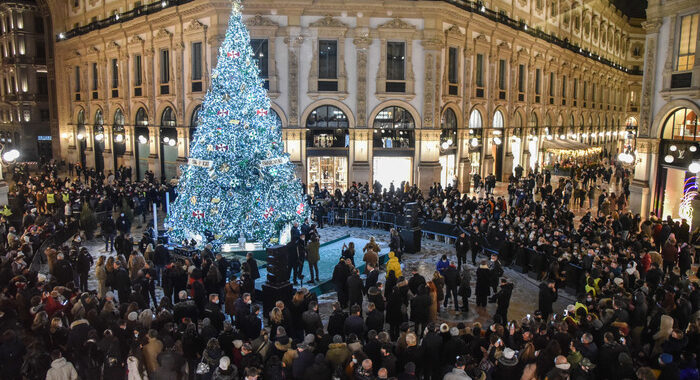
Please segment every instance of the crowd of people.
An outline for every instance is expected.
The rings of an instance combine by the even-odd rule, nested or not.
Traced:
[[[3,379],[237,379],[320,379],[365,380],[567,379],[698,379],[696,356],[700,349],[700,290],[692,264],[697,257],[688,224],[650,215],[646,220],[627,211],[626,171],[601,165],[574,168],[570,177],[554,179],[546,173],[512,176],[507,195],[498,196],[491,189],[471,198],[451,187],[432,186],[426,198],[416,186],[389,187],[354,185],[345,193],[315,190],[316,222],[320,225],[339,207],[400,213],[407,202],[418,202],[421,217],[458,225],[463,230],[452,249],[446,246],[428,279],[407,263],[398,231],[390,231],[388,262],[380,265],[378,244],[373,240],[364,247],[346,246],[331,278],[337,294],[328,317],[319,312],[321,300],[304,287],[304,263],[309,262],[309,283],[317,283],[319,230],[311,222],[293,226],[290,258],[291,281],[303,283],[288,301],[279,300],[268,313],[263,313],[253,283],[260,274],[255,259],[250,255],[240,266],[206,247],[190,257],[178,258],[146,232],[137,243],[130,234],[141,210],[162,202],[169,185],[160,185],[151,179],[133,184],[124,171],[101,178],[88,173],[86,182],[69,176],[61,180],[50,166],[41,175],[18,178],[12,190],[11,214],[2,220],[2,262],[0,266],[0,363]],[[98,227],[105,242],[104,252],[91,252],[84,246],[89,236],[83,233],[65,244],[46,247],[47,269],[31,268],[28,264],[49,236],[64,225],[82,208],[108,211]],[[527,315],[509,315],[508,309],[515,285],[503,269],[516,262],[536,271],[540,284],[537,306]],[[599,191],[598,203],[579,220],[573,212],[577,190],[601,187],[619,176],[622,190],[618,195]],[[584,269],[571,304],[560,310],[554,307],[567,280],[569,262]],[[493,317],[477,322],[465,322],[483,313],[490,302],[497,304]],[[456,309],[458,320],[443,321],[440,309]],[[23,215],[20,224],[9,222],[13,215]],[[367,267],[360,274],[358,253]],[[480,313],[463,313],[475,307]],[[47,194],[54,194],[51,207]]]

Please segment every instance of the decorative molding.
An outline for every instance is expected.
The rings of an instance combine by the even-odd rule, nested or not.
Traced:
[[[160,28],[156,33],[154,37],[155,39],[159,39],[170,38],[173,36],[173,33],[169,32],[168,30],[164,28]]]
[[[640,111],[639,136],[648,136],[651,125],[651,105],[653,88],[656,66],[655,54],[657,42],[657,35],[653,35],[648,38],[646,50],[645,61],[647,65],[643,79],[642,87]]]
[[[120,48],[120,46],[117,42],[113,40],[114,41],[110,41],[107,45],[108,50],[109,49],[116,48],[116,49]]]
[[[662,24],[662,22],[658,20],[648,20],[643,22],[642,23],[642,27],[647,33],[648,34],[653,34],[658,33],[659,30]]]
[[[261,26],[274,26],[278,28],[279,24],[270,19],[266,17],[261,16],[260,14],[256,14],[255,16],[245,21],[245,22],[248,27]]]
[[[348,25],[336,19],[332,15],[327,15],[322,18],[314,22],[309,24],[309,27],[323,27],[344,28],[348,28]]]
[[[95,46],[93,45],[88,48],[88,53],[99,53],[99,49]]]
[[[134,35],[129,41],[130,44],[134,44],[143,43],[144,41],[145,40],[138,35]]]
[[[474,41],[477,42],[481,42],[488,43],[488,38],[483,34],[479,34],[478,36],[474,38]]]
[[[184,30],[185,32],[206,31],[208,27],[197,19],[193,19],[187,26]]]
[[[415,26],[406,22],[402,20],[398,17],[396,17],[391,20],[385,23],[378,26],[377,29],[410,29],[415,30],[416,28]]]

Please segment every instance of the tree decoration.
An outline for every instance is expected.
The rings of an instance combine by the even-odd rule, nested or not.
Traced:
[[[166,221],[171,241],[180,242],[207,235],[216,248],[223,244],[237,242],[241,234],[248,241],[261,243],[266,246],[278,241],[280,233],[293,222],[301,221],[309,215],[301,184],[295,177],[295,167],[284,150],[280,128],[270,111],[270,101],[260,78],[256,58],[238,59],[253,56],[249,34],[242,20],[240,3],[234,0],[225,38],[220,47],[217,67],[212,71],[211,84],[200,111],[187,165],[183,166],[175,200]],[[275,165],[265,166],[260,163],[275,160]]]

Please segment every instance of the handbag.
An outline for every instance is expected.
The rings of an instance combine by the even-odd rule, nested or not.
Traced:
[[[207,374],[210,372],[210,368],[208,364],[203,361],[199,363],[196,368],[196,374],[200,375]]]

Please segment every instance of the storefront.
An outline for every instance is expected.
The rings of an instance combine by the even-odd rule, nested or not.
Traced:
[[[534,170],[538,169],[539,154],[538,147],[539,142],[538,131],[538,118],[534,110],[530,115],[529,124],[528,122],[529,131],[527,139],[527,147],[529,155],[529,161],[528,163],[530,170]]]
[[[471,167],[469,175],[480,174],[481,162],[481,156],[483,132],[483,121],[481,114],[478,110],[474,109],[471,113],[469,119],[469,159]]]
[[[95,170],[99,173],[104,171],[104,158],[103,154],[105,149],[105,144],[104,137],[105,139],[104,128],[104,122],[103,115],[101,110],[97,110],[95,116],[93,130],[94,145],[95,165]]]
[[[79,160],[80,164],[84,169],[86,166],[86,154],[87,144],[86,137],[85,118],[85,114],[83,110],[80,110],[77,117],[77,135],[76,135],[79,154]]]
[[[391,106],[380,110],[373,122],[373,180],[379,182],[383,188],[388,188],[392,182],[398,187],[402,181],[413,183],[413,160],[415,149],[415,121],[409,111],[401,107]]]
[[[349,138],[349,121],[347,116],[340,108],[330,105],[323,105],[313,110],[306,119],[307,185],[309,193],[313,193],[316,186],[321,190],[326,189],[331,193],[337,189],[343,192],[347,191],[348,181],[348,148],[350,143]]]
[[[136,112],[134,133],[136,139],[135,144],[136,166],[137,180],[141,180],[145,179],[145,174],[149,169],[149,164],[150,146],[149,144],[150,136],[148,128],[148,120],[146,112],[142,107]]]
[[[121,109],[117,109],[114,116],[113,127],[113,152],[114,166],[115,170],[125,165],[124,159],[124,155],[126,151],[126,142],[124,125],[125,121],[124,116]]]
[[[700,170],[700,130],[697,130],[698,122],[697,115],[692,110],[685,108],[679,108],[669,114],[662,127],[662,140],[660,144],[656,188],[652,210],[659,216],[664,219],[668,216],[676,220],[683,218],[688,220],[692,224],[693,220],[698,218],[694,215],[693,204],[698,194],[698,174]]]
[[[178,176],[177,169],[178,171],[179,162],[177,161],[178,155],[177,141],[176,118],[174,111],[170,107],[166,107],[161,117],[160,142],[160,150],[162,155],[160,163],[162,176],[167,182]]]
[[[455,112],[448,107],[443,114],[441,126],[440,147],[440,152],[439,161],[441,166],[440,183],[443,188],[449,185],[455,185],[456,181],[456,173],[457,141],[458,124]]]

